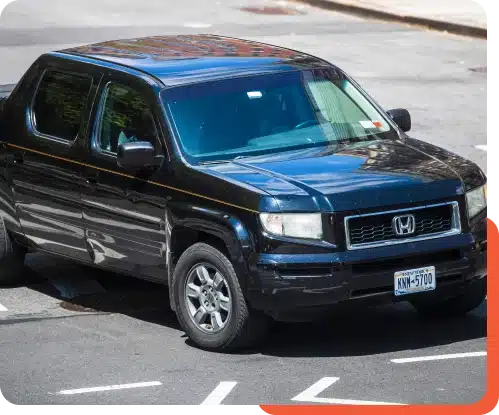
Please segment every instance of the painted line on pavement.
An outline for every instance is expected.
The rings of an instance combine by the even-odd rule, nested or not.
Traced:
[[[96,387],[82,388],[78,389],[64,390],[56,393],[59,395],[68,395],[88,393],[107,391],[116,390],[136,388],[156,386],[162,385],[162,383],[157,381],[151,382],[146,382],[127,384],[115,385]]]
[[[9,310],[1,304],[0,305],[0,312],[5,312]]]
[[[316,397],[318,395],[340,379],[337,377],[324,377],[304,391],[292,399],[293,401],[328,404],[345,405],[405,405],[399,403],[379,402],[373,401],[357,400]]]
[[[475,352],[461,353],[441,355],[428,356],[420,357],[406,358],[392,359],[391,362],[400,364],[401,363],[407,363],[425,361],[432,361],[452,359],[472,357],[478,357],[487,356],[487,352],[481,351],[479,352]]]
[[[487,145],[476,145],[475,148],[485,151],[487,151]]]
[[[220,382],[219,384],[207,398],[203,401],[201,405],[219,405],[229,394],[235,386],[236,386],[237,382]]]

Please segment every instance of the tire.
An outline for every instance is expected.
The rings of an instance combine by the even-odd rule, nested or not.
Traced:
[[[223,253],[210,245],[203,243],[196,243],[183,253],[176,266],[173,277],[172,286],[176,307],[176,312],[180,325],[192,342],[202,349],[227,352],[252,346],[258,343],[266,334],[268,326],[268,317],[250,309],[244,297],[235,271],[231,263]],[[218,308],[220,319],[214,319],[210,311],[202,320],[205,324],[195,323],[194,310],[202,308],[206,311],[212,305],[216,306],[212,310],[215,314]],[[215,289],[216,273],[220,274],[223,278],[223,283],[218,284],[219,288],[212,297],[205,297],[210,295],[207,289],[203,292],[211,280]],[[198,274],[206,275],[199,268],[208,270],[210,277],[205,279],[208,283],[204,286]],[[231,299],[229,305],[223,309],[222,297]],[[200,290],[188,290],[188,286],[200,286]],[[206,307],[200,305],[203,300],[205,304],[213,302]],[[224,325],[215,322],[219,321],[223,323],[224,316],[227,316]],[[194,294],[188,297],[187,292]]]
[[[22,269],[23,269],[26,250],[15,242],[9,234],[4,223],[3,218],[0,218],[0,284],[17,282],[16,281],[20,279]]]
[[[486,278],[482,278],[469,286],[465,292],[456,297],[449,298],[442,301],[437,301],[429,303],[411,301],[411,303],[422,317],[427,318],[441,318],[460,317],[465,315],[480,305],[484,300],[486,296]]]

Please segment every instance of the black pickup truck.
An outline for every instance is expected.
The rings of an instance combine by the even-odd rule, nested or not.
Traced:
[[[6,282],[21,274],[25,252],[41,251],[168,285],[171,305],[187,335],[200,347],[221,351],[247,346],[264,337],[269,320],[301,320],[319,317],[340,304],[356,307],[408,300],[422,314],[431,318],[466,314],[480,304],[486,295],[486,176],[475,164],[451,152],[407,136],[412,121],[406,109],[385,111],[348,75],[327,61],[301,52],[245,40],[209,35],[154,37],[105,42],[44,54],[30,68],[3,103],[0,119],[0,280]]]

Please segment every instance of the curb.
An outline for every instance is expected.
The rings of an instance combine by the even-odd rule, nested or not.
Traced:
[[[487,39],[487,29],[468,25],[443,21],[420,17],[401,15],[395,13],[387,12],[361,6],[339,2],[332,0],[293,0],[299,3],[303,3],[320,8],[347,13],[363,17],[410,24],[413,25],[423,26],[429,29],[441,31],[446,31],[450,33],[479,38]]]

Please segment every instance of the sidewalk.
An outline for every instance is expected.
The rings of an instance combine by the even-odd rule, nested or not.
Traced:
[[[433,29],[444,30],[455,33],[480,37],[487,37],[487,17],[485,11],[479,4],[472,0],[297,0],[297,1],[323,8],[375,18],[397,21],[426,26]]]

